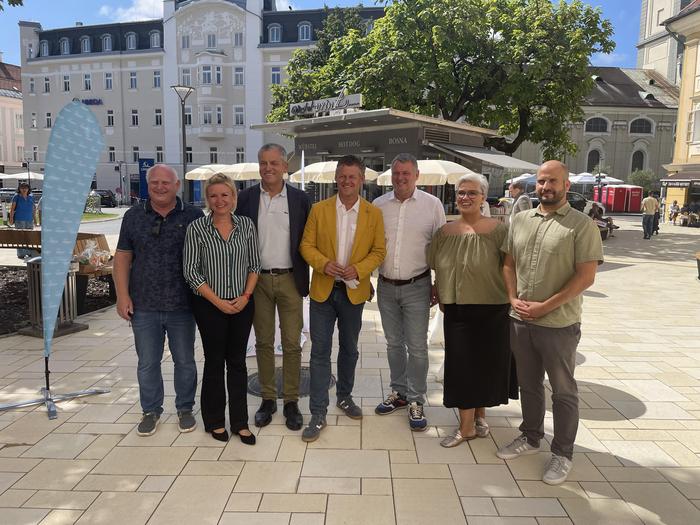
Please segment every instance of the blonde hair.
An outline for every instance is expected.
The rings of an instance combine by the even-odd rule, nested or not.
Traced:
[[[218,172],[217,172],[208,179],[205,184],[204,191],[205,198],[208,197],[208,190],[210,186],[217,184],[223,184],[227,186],[232,192],[235,197],[237,197],[237,189],[234,182],[228,175]]]

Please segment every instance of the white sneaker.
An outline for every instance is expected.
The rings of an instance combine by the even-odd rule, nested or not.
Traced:
[[[539,452],[541,448],[532,446],[527,442],[527,438],[523,435],[516,438],[510,443],[500,448],[496,453],[497,457],[505,460],[514,459],[522,455],[526,455],[535,454]]]
[[[564,482],[567,478],[572,468],[572,461],[565,457],[553,454],[545,470],[542,481],[550,485],[558,485]]]

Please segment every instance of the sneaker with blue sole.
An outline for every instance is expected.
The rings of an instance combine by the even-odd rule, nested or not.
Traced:
[[[402,395],[397,392],[393,392],[388,395],[386,399],[378,405],[375,409],[375,413],[378,415],[385,415],[393,413],[397,410],[405,408],[408,406],[408,402],[406,398]]]
[[[409,412],[408,416],[410,429],[413,431],[421,432],[427,430],[427,420],[424,414],[423,405],[422,403],[414,402],[409,403]]]

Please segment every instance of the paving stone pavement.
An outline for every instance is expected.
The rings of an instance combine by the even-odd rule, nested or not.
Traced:
[[[460,523],[475,525],[700,524],[700,290],[694,254],[700,247],[700,230],[662,225],[661,236],[643,241],[638,218],[619,218],[622,229],[605,243],[606,261],[586,296],[577,371],[581,403],[581,419],[573,470],[567,483],[552,488],[539,480],[546,453],[503,462],[494,456],[495,447],[515,437],[521,414],[518,403],[487,410],[493,434],[449,450],[441,448],[438,441],[458,423],[455,411],[441,407],[442,390],[435,378],[443,356],[440,333],[430,347],[429,405],[426,410],[431,426],[426,433],[411,434],[405,413],[376,417],[372,409],[388,391],[389,371],[376,302],[365,308],[355,395],[366,413],[362,421],[350,420],[331,407],[327,428],[317,443],[303,444],[298,433],[286,429],[280,409],[269,426],[259,430],[256,447],[216,442],[201,430],[180,435],[174,413],[173,370],[167,353],[164,359],[166,398],[164,420],[155,436],[140,439],[134,432],[140,416],[135,357],[130,329],[113,308],[84,316],[90,330],[55,340],[52,364],[54,389],[60,392],[95,386],[111,388],[110,394],[60,403],[58,420],[49,421],[42,406],[0,413],[0,524],[48,524],[237,523],[274,525]],[[41,340],[18,336],[0,338],[0,404],[34,397],[43,382]],[[260,399],[249,397],[251,421]],[[300,404],[308,420],[308,398]],[[549,440],[552,422],[550,411],[546,423]],[[201,371],[202,351],[198,341],[197,358]],[[304,349],[304,361],[308,362],[309,342]],[[248,359],[249,370],[255,369],[255,359]]]

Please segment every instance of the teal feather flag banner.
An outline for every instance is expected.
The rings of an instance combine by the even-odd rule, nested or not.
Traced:
[[[44,345],[44,354],[47,358],[51,353],[51,346],[60,303],[85,204],[104,143],[99,124],[95,116],[85,104],[75,100],[63,108],[60,112],[51,133],[46,156],[42,203],[42,298]]]

